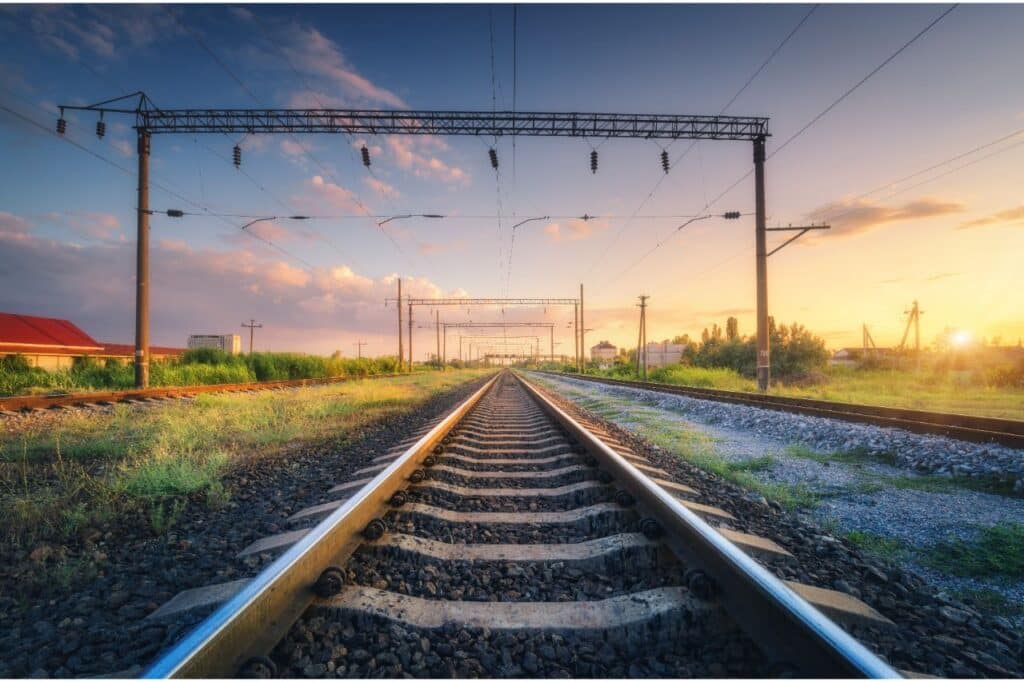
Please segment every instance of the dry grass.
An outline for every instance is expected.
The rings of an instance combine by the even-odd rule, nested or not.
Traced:
[[[130,508],[145,514],[155,528],[168,522],[166,516],[178,500],[203,493],[211,505],[227,500],[220,482],[225,472],[244,457],[273,455],[286,445],[343,438],[347,432],[380,416],[406,411],[431,395],[482,375],[478,369],[420,374],[393,378],[357,380],[347,383],[271,392],[201,395],[191,404],[172,404],[144,411],[118,405],[110,415],[75,414],[15,433],[0,434],[0,534],[14,546],[29,546],[40,538],[64,538]]]

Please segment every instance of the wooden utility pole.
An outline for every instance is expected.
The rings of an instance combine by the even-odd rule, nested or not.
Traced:
[[[397,283],[398,290],[397,295],[398,323],[398,369],[401,373],[403,363],[404,351],[403,347],[402,302],[402,285],[401,278],[398,278]]]
[[[640,375],[643,381],[647,381],[647,359],[646,324],[646,309],[649,296],[645,295],[639,295],[640,303],[638,306],[640,309],[640,317],[639,336],[637,361],[638,365],[638,375]],[[642,354],[642,363],[641,360],[641,352]]]
[[[137,208],[137,273],[135,349],[135,388],[147,388],[149,383],[149,203],[148,180],[151,135],[147,130],[139,127],[137,135],[138,167]]]
[[[353,344],[357,346],[357,358],[360,359],[362,358],[361,351],[362,347],[369,344],[359,339],[355,344]]]
[[[253,353],[254,345],[254,330],[257,328],[262,328],[263,326],[261,323],[257,324],[255,320],[251,318],[248,324],[242,323],[241,327],[249,329],[250,335],[249,354],[251,355]]]

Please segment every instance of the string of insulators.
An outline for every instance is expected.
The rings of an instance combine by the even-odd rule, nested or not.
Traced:
[[[369,150],[366,145],[362,145],[360,152],[361,151],[362,162],[365,167],[370,167],[371,163]]]
[[[106,123],[101,119],[96,122],[96,136],[101,139],[105,136],[106,128]]]
[[[64,135],[66,132],[66,121],[62,115],[57,121],[56,128],[57,134]]]
[[[239,168],[241,163],[241,149],[239,145],[235,145],[233,148],[233,163],[236,168]]]
[[[665,150],[663,150],[660,155],[661,164],[665,174],[668,174],[670,169],[670,164],[668,152]]]
[[[723,214],[723,218],[731,220],[738,219],[741,215],[739,211],[730,211]]]
[[[488,154],[489,152],[490,162],[493,169],[497,170],[499,166],[497,154],[495,148],[490,148]]]
[[[598,167],[598,153],[596,150],[592,150],[590,154],[590,167],[593,174],[596,174]]]

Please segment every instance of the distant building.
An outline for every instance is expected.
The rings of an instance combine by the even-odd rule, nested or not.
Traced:
[[[603,367],[611,365],[618,354],[618,348],[607,341],[602,341],[596,345],[592,346],[590,350],[591,360],[596,361]]]
[[[241,353],[241,339],[240,335],[234,334],[228,334],[224,335],[189,335],[187,345],[189,349],[206,348],[215,348],[231,354],[237,354]]]
[[[0,313],[0,356],[21,355],[33,366],[48,370],[66,369],[73,366],[76,358],[89,357],[98,360],[113,360],[126,363],[134,358],[134,345],[97,342],[79,327],[67,320],[9,313]],[[181,356],[185,349],[150,346],[151,360],[158,360]]]
[[[675,344],[666,342],[648,342],[645,348],[648,368],[660,367],[671,364],[677,364],[681,362],[685,346],[681,344]]]

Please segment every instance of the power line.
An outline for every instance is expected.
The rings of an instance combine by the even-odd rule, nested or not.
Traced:
[[[721,108],[719,115],[724,113],[754,81],[774,58],[806,22],[819,6],[816,4],[806,13],[794,27],[736,92],[726,105]],[[657,181],[624,225],[616,233],[606,247],[587,271],[585,275],[589,274],[605,257],[613,246],[636,217],[637,213],[651,200],[668,176],[666,171]],[[699,140],[693,140],[683,152],[669,165],[669,169],[675,168],[689,153]],[[669,143],[665,149],[666,153],[673,143]],[[705,212],[711,205],[706,203],[704,208]]]
[[[224,61],[220,59],[204,41],[197,31],[186,25],[181,20],[170,8],[164,7],[165,10],[181,28],[187,31],[201,48],[227,73],[229,77],[237,83],[247,95],[260,106],[267,108],[260,98],[251,90],[239,76],[232,71]],[[293,133],[288,135],[298,146],[303,155],[317,166],[321,171],[337,185],[342,186],[337,177],[316,157],[305,146]],[[324,235],[314,231],[317,237],[329,245],[343,256],[348,256],[336,244]],[[390,233],[386,232],[382,226],[380,229],[392,242],[398,251],[408,260],[408,256]],[[351,191],[352,196],[356,204],[369,215],[371,211],[363,204],[356,191]]]
[[[772,158],[800,136],[838,105],[918,40],[926,34],[943,19],[958,7],[959,3],[955,3],[945,10],[892,54],[854,85],[847,90],[794,134],[768,155],[768,159]]]
[[[31,118],[0,103],[0,109],[47,134],[65,142],[131,177],[137,177],[136,172],[90,149],[68,137],[59,135],[48,127]],[[200,214],[193,214],[218,218],[233,228],[240,229],[237,225],[214,213],[205,206],[158,182],[150,180],[149,184],[158,189],[204,212]],[[313,269],[312,265],[300,257],[284,249],[275,243],[247,230],[242,232],[280,252],[290,258],[301,263],[309,269]]]

